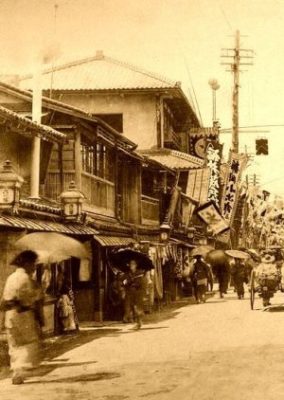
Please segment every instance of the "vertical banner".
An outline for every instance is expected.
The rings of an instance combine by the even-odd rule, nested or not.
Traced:
[[[247,157],[242,154],[236,154],[232,153],[231,158],[229,165],[229,173],[226,184],[221,204],[221,208],[222,214],[225,220],[230,224],[231,224],[234,218],[235,213],[237,205],[238,195],[238,188],[242,173],[246,165],[247,161]]]
[[[209,185],[208,192],[208,196],[207,201],[213,201],[219,208],[219,201],[220,179],[220,174],[221,152],[221,147],[219,143],[213,141],[208,144],[207,149],[207,166],[210,171]]]

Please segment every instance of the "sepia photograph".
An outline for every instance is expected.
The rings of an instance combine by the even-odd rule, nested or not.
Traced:
[[[283,361],[284,350],[284,0],[0,0],[0,396],[1,400],[240,400],[280,400],[284,395]]]

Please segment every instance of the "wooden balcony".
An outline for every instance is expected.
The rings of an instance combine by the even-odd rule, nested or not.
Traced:
[[[109,216],[115,216],[115,187],[114,183],[88,173],[83,172],[81,176],[82,182],[82,192],[86,197],[85,203],[83,208],[91,212]],[[75,172],[73,171],[63,172],[63,188],[61,187],[60,178],[60,173],[57,171],[50,171],[47,175],[44,193],[47,198],[58,200],[61,191],[67,189],[71,181],[75,179]]]
[[[110,216],[115,217],[115,185],[114,183],[90,174],[83,171],[82,176],[82,191],[86,198],[86,203],[84,208],[90,211],[94,211],[101,214]]]
[[[160,223],[160,216],[159,218],[160,211],[159,200],[145,195],[142,195],[141,201],[142,207],[141,206],[142,212],[142,224],[149,225],[159,225]]]

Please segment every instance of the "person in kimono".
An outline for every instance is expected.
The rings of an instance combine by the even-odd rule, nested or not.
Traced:
[[[198,304],[203,301],[203,304],[206,300],[205,294],[206,294],[208,283],[211,278],[211,271],[209,266],[203,259],[201,255],[198,255],[194,256],[195,261],[193,267],[193,273],[192,275],[193,285],[196,301]]]
[[[29,371],[39,366],[40,362],[40,348],[41,328],[44,324],[42,311],[43,293],[40,286],[32,278],[36,268],[37,253],[28,250],[21,253],[15,258],[11,264],[17,268],[7,279],[5,285],[1,302],[1,308],[5,313],[5,326],[7,334],[11,370],[13,371],[12,380],[12,384],[22,384]]]
[[[124,303],[125,311],[125,315],[132,315],[136,323],[135,329],[140,329],[142,325],[143,307],[143,300],[145,292],[145,275],[144,271],[138,270],[138,268],[136,260],[130,260],[129,265],[129,272],[126,273],[124,278],[123,283],[125,287],[125,298]]]
[[[74,302],[74,296],[72,290],[68,284],[63,284],[60,295],[57,304],[59,320],[59,332],[62,333],[74,332],[79,330],[79,325],[78,321],[75,307]]]
[[[244,287],[244,283],[248,283],[249,279],[246,265],[245,260],[235,258],[235,263],[233,266],[231,270],[231,274],[233,278],[236,291],[239,299],[243,299],[244,297],[245,292]]]

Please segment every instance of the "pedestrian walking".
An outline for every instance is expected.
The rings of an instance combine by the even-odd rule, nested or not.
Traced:
[[[142,325],[143,307],[143,299],[145,292],[145,271],[139,270],[137,267],[137,263],[134,259],[129,261],[129,271],[125,274],[125,278],[123,282],[125,289],[125,298],[124,305],[125,309],[124,318],[125,319],[129,318],[127,317],[131,315],[136,323],[135,329],[140,329]]]
[[[219,287],[220,298],[223,298],[224,296],[227,292],[229,281],[230,267],[228,258],[224,250],[218,249],[216,249],[207,254],[206,259],[206,260],[210,265],[212,269],[212,272],[218,281]]]
[[[245,260],[236,258],[231,270],[231,274],[233,278],[236,291],[239,299],[243,299],[244,297],[245,292],[244,287],[244,283],[248,284],[248,279],[247,268]]]
[[[195,255],[194,258],[195,260],[193,268],[193,285],[196,301],[198,303],[202,302],[204,303],[206,299],[205,296],[207,289],[211,274],[211,271],[208,265],[203,259],[201,255]]]
[[[13,372],[12,381],[13,384],[22,384],[29,371],[39,366],[40,362],[40,348],[41,328],[44,323],[42,309],[43,293],[40,286],[32,278],[36,268],[37,253],[28,250],[22,252],[13,260],[12,265],[17,268],[8,278],[5,285],[3,295],[1,302],[1,308],[5,313],[5,328],[6,328],[10,360],[10,365]]]

